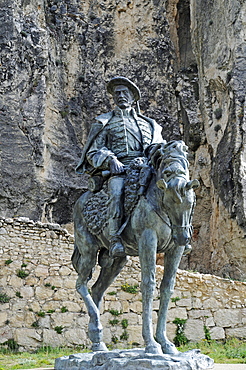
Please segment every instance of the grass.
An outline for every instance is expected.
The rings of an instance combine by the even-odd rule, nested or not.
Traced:
[[[215,363],[236,364],[246,364],[246,341],[244,341],[233,338],[225,342],[221,341],[210,340],[212,341],[203,340],[198,343],[189,343],[177,348],[182,352],[197,348],[201,350],[202,353],[207,355],[213,359],[214,359]]]
[[[54,368],[54,362],[56,358],[74,353],[89,352],[81,347],[69,348],[62,348],[42,347],[34,353],[24,352],[22,353],[7,349],[2,346],[2,349],[0,346],[0,370],[4,370],[27,369],[43,367],[50,368]],[[182,352],[197,348],[201,349],[201,352],[214,359],[215,363],[219,363],[238,364],[236,363],[246,364],[246,341],[241,341],[236,339],[232,339],[225,342],[212,340],[208,341],[204,340],[198,343],[189,343],[177,348]],[[113,338],[116,343],[119,338]]]
[[[0,370],[6,370],[27,369],[38,368],[42,367],[49,368],[54,368],[54,363],[56,358],[74,353],[88,352],[88,350],[81,349],[80,347],[71,348],[65,347],[67,348],[53,348],[48,346],[46,347],[42,347],[34,353],[24,352],[15,352],[4,348],[0,348]]]

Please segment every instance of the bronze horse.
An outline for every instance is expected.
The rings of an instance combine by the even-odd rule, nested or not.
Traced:
[[[150,162],[153,169],[153,175],[145,195],[140,196],[139,200],[121,234],[122,239],[127,255],[134,256],[139,256],[141,268],[141,284],[143,315],[142,333],[144,340],[146,353],[177,354],[178,350],[168,339],[166,333],[166,325],[168,304],[174,289],[176,274],[181,258],[190,241],[192,234],[192,227],[191,223],[195,201],[195,194],[193,189],[199,186],[198,180],[190,181],[189,176],[186,145],[181,141],[173,141],[169,143],[157,144],[151,152]],[[82,211],[92,193],[88,191],[79,198],[75,206],[74,213],[75,237],[75,249],[72,258],[73,265],[78,274],[76,288],[82,297],[86,305],[90,319],[89,323],[88,334],[92,344],[92,351],[108,350],[103,341],[103,330],[100,320],[99,309],[104,293],[120,272],[127,261],[127,257],[116,258],[112,260],[107,253],[108,245],[108,231],[106,226],[96,235],[90,232],[84,219]],[[156,333],[154,340],[152,321],[152,305],[155,288],[156,253],[165,252],[164,265],[164,274],[160,288],[160,301]],[[101,266],[99,277],[92,287],[90,295],[87,287],[87,283],[97,262],[97,257]]]

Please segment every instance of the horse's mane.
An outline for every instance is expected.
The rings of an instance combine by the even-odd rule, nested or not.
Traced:
[[[156,145],[152,151],[150,155],[150,160],[156,171],[162,166],[162,168],[168,167],[172,168],[175,164],[177,167],[177,164],[181,166],[186,174],[188,170],[187,147],[184,142],[180,140],[181,141],[171,141],[167,143],[165,142]]]

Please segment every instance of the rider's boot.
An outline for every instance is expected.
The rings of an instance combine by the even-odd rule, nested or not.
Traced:
[[[118,257],[122,257],[126,256],[125,249],[123,245],[120,237],[118,236],[113,236],[115,237],[111,237],[110,242],[110,248],[109,253],[110,257],[114,258]]]
[[[118,234],[119,229],[121,225],[121,219],[119,218],[113,218],[109,220],[110,243],[109,252],[109,256],[113,258],[118,257],[122,257],[126,256],[125,249],[122,243],[121,238]]]

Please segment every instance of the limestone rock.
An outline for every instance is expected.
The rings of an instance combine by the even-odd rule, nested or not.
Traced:
[[[97,370],[117,370],[122,369],[133,370],[158,369],[167,370],[175,368],[175,370],[200,370],[211,369],[213,366],[213,360],[208,357],[208,356],[200,354],[199,350],[194,350],[186,352],[176,356],[164,355],[157,355],[147,354],[141,349],[133,349],[131,350],[116,350],[108,352],[88,353],[66,356],[56,359],[55,364],[55,370],[67,370],[65,369],[74,370],[90,369]]]

